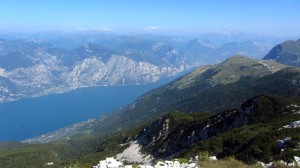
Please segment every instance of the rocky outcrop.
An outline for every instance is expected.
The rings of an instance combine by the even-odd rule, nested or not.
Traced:
[[[180,153],[192,145],[216,135],[221,134],[230,130],[246,125],[262,122],[266,122],[274,117],[282,115],[286,113],[292,113],[296,110],[300,110],[298,106],[291,106],[292,102],[284,98],[264,94],[248,100],[238,109],[224,111],[216,114],[210,117],[199,117],[183,113],[175,112],[167,115],[154,122],[142,130],[137,137],[138,143],[143,146],[143,149],[151,154],[156,158],[167,158],[172,156],[180,155]]]

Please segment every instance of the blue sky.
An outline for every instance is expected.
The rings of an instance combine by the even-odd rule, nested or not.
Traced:
[[[119,32],[158,33],[193,34],[225,30],[229,30],[240,31],[250,33],[269,34],[283,36],[296,35],[300,35],[300,0],[193,0],[8,0],[0,2],[0,30],[22,31],[53,30],[76,30],[95,29],[103,31]]]

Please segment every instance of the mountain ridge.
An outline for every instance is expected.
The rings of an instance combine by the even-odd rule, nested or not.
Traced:
[[[292,66],[298,66],[299,68],[300,64],[299,60],[300,58],[300,39],[296,40],[298,41],[289,40],[277,45],[271,49],[269,53],[263,58],[264,60],[271,59],[276,61],[280,63]]]
[[[295,102],[285,98],[264,94],[263,94],[252,98],[243,103],[239,109],[235,109],[223,111],[216,114],[193,115],[179,112],[169,113],[142,130],[137,137],[138,142],[143,146],[145,151],[149,151],[155,158],[167,158],[176,156],[180,156],[180,152],[184,151],[192,147],[192,145],[214,136],[243,126],[248,125],[266,122],[266,123],[274,117],[282,116],[285,113],[293,113],[294,109],[300,110],[297,108],[286,108]],[[261,105],[271,107],[271,109],[267,109]]]

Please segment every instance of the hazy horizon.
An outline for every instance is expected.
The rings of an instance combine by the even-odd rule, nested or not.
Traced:
[[[232,0],[224,1],[220,0],[214,1],[203,1],[191,0],[187,1],[175,0],[157,1],[159,0],[147,1],[140,1],[136,0],[124,1],[72,1],[68,0],[62,1],[55,0],[47,1],[30,0],[26,1],[11,0],[9,1],[1,2],[0,21],[0,33],[8,33],[49,32],[53,31],[64,32],[81,32],[90,31],[114,34],[144,34],[167,35],[196,35],[215,32],[240,32],[253,34],[279,36],[281,37],[296,36],[300,36],[300,27],[298,7],[300,6],[300,1],[294,0],[281,1],[267,0],[242,1]]]

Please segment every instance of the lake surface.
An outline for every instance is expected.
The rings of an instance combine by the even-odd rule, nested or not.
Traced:
[[[66,93],[49,95],[41,97],[24,99],[13,102],[4,103],[0,104],[0,141],[18,141],[33,137],[58,129],[74,123],[84,121],[91,118],[96,118],[103,114],[125,106],[129,104],[144,93],[167,82],[168,81],[161,81],[157,83],[137,86],[110,86],[100,87],[82,88]]]

